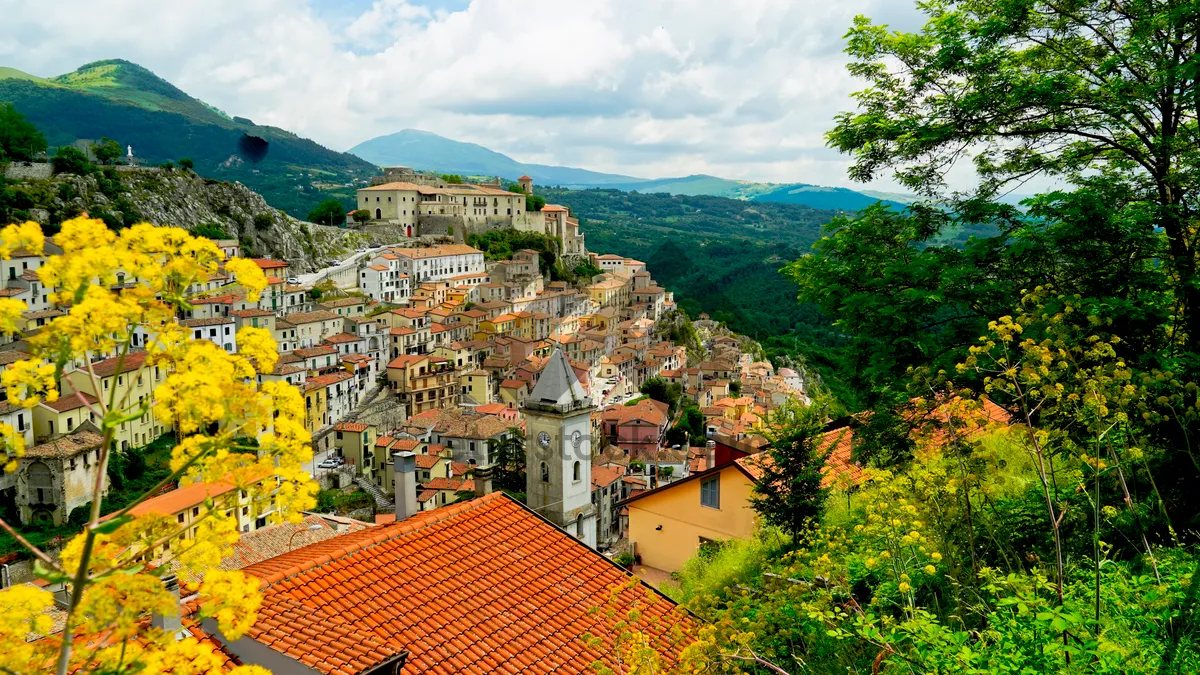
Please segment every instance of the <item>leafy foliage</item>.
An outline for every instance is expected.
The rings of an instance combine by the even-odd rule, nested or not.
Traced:
[[[345,223],[346,213],[345,208],[339,200],[335,199],[328,199],[323,201],[315,208],[307,213],[307,220],[311,222],[326,225],[341,225]]]
[[[57,149],[51,161],[55,173],[67,173],[81,175],[87,175],[95,169],[84,153],[72,146],[62,146]]]
[[[6,103],[0,107],[0,161],[9,160],[31,160],[47,150],[47,141],[40,131],[21,114],[12,103]]]

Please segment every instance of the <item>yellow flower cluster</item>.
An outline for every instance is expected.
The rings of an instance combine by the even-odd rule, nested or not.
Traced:
[[[224,257],[211,240],[193,237],[183,229],[139,224],[114,234],[99,220],[79,218],[65,222],[54,242],[64,253],[49,256],[37,273],[52,302],[65,311],[28,340],[31,358],[10,364],[0,377],[11,403],[28,407],[58,399],[64,372],[77,368],[94,379],[90,364],[105,357],[131,358],[135,335],[145,336],[146,357],[125,378],[156,382],[151,396],[141,401],[116,386],[91,407],[109,449],[120,426],[147,415],[181,434],[171,460],[172,478],[182,482],[224,482],[234,487],[211,501],[183,527],[167,514],[105,514],[66,544],[50,577],[84,585],[81,601],[71,610],[65,634],[78,642],[70,657],[71,669],[126,671],[136,666],[138,673],[214,673],[223,662],[208,645],[197,641],[167,639],[148,628],[147,614],[170,609],[176,602],[148,569],[170,565],[197,590],[201,615],[215,618],[222,632],[235,638],[250,628],[261,600],[257,583],[239,573],[219,570],[218,565],[238,536],[236,510],[245,502],[273,511],[272,519],[298,519],[301,511],[315,506],[316,486],[302,467],[311,459],[311,438],[304,426],[303,398],[293,386],[280,382],[257,383],[259,373],[271,372],[279,356],[269,331],[244,327],[237,336],[241,353],[231,354],[206,341],[193,341],[175,317],[188,308],[186,290],[217,272]],[[60,656],[55,640],[25,640],[29,634],[47,634],[50,595],[26,585],[0,591],[0,666],[12,672],[43,672]],[[41,252],[45,243],[38,225],[30,223],[0,229],[0,259],[20,249]],[[255,300],[267,284],[266,276],[251,260],[225,260],[225,268]],[[4,469],[14,471],[24,449],[20,433],[0,424]],[[23,303],[4,299],[0,304],[0,330],[11,333],[21,330]],[[262,669],[239,668],[238,675],[261,675]]]

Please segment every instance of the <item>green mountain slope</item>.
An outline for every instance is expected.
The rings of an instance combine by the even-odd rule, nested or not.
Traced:
[[[576,168],[523,163],[477,144],[457,141],[424,131],[407,129],[396,133],[371,139],[352,147],[349,152],[379,166],[406,166],[417,170],[485,176],[498,176],[511,180],[527,174],[539,184],[566,186],[585,186],[640,182],[642,179],[621,175],[600,173]]]
[[[356,184],[363,184],[376,168],[355,156],[331,150],[282,129],[254,124],[247,119],[233,118],[182,91],[138,65],[120,59],[90,63],[73,72],[49,79],[32,79],[10,69],[4,72],[20,74],[0,78],[0,101],[10,102],[44,133],[52,147],[106,136],[133,147],[135,156],[141,163],[156,164],[185,157],[193,159],[197,173],[225,180],[238,180],[262,194],[273,205],[301,218],[320,200],[333,195],[352,203]]]

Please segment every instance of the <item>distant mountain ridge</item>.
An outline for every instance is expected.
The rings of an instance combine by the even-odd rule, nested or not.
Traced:
[[[701,174],[674,178],[646,179],[569,167],[522,163],[508,156],[477,144],[457,141],[426,131],[407,129],[395,133],[374,138],[352,147],[348,152],[380,166],[406,166],[416,170],[479,176],[497,176],[510,180],[529,174],[536,184],[577,189],[599,187],[646,194],[659,193],[692,196],[715,196],[747,200],[804,205],[825,210],[855,211],[881,200],[895,208],[903,208],[905,201],[894,195],[875,195],[846,188],[815,186],[801,183],[781,184],[734,180]]]
[[[420,171],[433,171],[475,176],[498,176],[511,180],[527,174],[538,184],[580,187],[641,182],[646,180],[629,176],[597,172],[576,168],[522,163],[478,144],[452,140],[430,132],[413,129],[406,129],[395,133],[370,139],[351,148],[348,152],[379,166],[405,166]]]
[[[43,132],[52,147],[108,137],[133,148],[136,160],[151,165],[190,157],[201,175],[240,181],[265,196],[271,204],[301,218],[321,199],[331,196],[353,200],[355,183],[364,184],[377,168],[358,157],[326,148],[280,128],[258,125],[245,118],[232,117],[211,105],[192,97],[149,70],[128,61],[117,59],[89,63],[70,73],[44,79],[10,68],[0,68],[0,102],[10,102]]]

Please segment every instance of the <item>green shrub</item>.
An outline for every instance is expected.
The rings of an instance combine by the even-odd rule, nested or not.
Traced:
[[[263,212],[254,216],[253,221],[253,226],[256,231],[264,231],[270,229],[275,223],[275,215],[271,212]]]
[[[94,170],[94,166],[89,162],[85,154],[73,146],[62,146],[57,149],[51,161],[54,173],[67,173],[79,175],[88,175]]]

